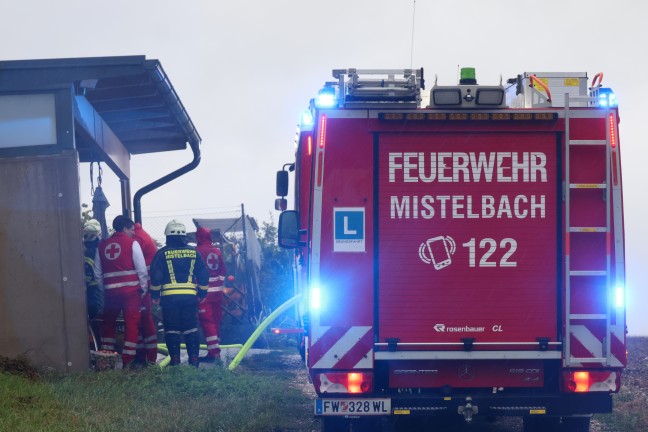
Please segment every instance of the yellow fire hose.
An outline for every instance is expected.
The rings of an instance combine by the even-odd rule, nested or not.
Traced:
[[[170,362],[171,358],[168,354],[168,349],[166,344],[158,344],[157,347],[158,352],[167,356],[157,365],[161,368],[167,367]],[[220,345],[220,348],[224,349],[233,348],[241,348],[244,346],[241,344],[233,344],[229,345]],[[205,350],[207,349],[207,345],[201,344],[198,348]],[[181,343],[181,348],[186,349],[186,345]]]
[[[231,348],[241,348],[238,353],[229,365],[228,368],[230,371],[235,369],[245,356],[249,350],[267,327],[282,313],[301,299],[301,295],[300,293],[287,301],[269,315],[256,329],[244,345],[239,344],[225,345],[219,346],[224,349]],[[158,352],[167,355],[158,365],[161,368],[166,367],[171,361],[166,344],[158,344]],[[207,349],[207,345],[200,345],[200,349]],[[186,348],[186,344],[181,344],[181,348]]]
[[[245,356],[248,351],[267,327],[282,313],[301,299],[301,294],[298,294],[287,301],[269,315],[257,328],[246,342],[243,347],[228,366],[229,371],[234,370]]]

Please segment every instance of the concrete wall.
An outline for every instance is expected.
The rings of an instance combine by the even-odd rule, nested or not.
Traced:
[[[78,371],[87,369],[89,358],[81,225],[77,152],[68,149],[62,155],[0,159],[0,355],[10,357],[24,354],[37,366],[52,367],[60,371]]]

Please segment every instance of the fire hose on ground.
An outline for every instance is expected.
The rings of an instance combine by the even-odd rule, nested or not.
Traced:
[[[228,367],[230,371],[236,368],[256,341],[267,327],[280,315],[286,310],[298,302],[301,298],[301,294],[298,294],[284,303],[269,315],[255,330],[244,344],[221,345],[221,348],[225,349],[232,348],[241,348]],[[158,365],[161,369],[165,367],[170,363],[170,358],[166,344],[158,344],[158,352],[167,355]],[[200,349],[207,349],[207,345],[200,345]],[[181,344],[181,348],[186,348],[186,344]]]

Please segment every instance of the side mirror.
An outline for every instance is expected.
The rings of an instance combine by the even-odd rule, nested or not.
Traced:
[[[275,210],[284,211],[287,209],[287,200],[284,198],[278,198],[276,199],[275,200]]]
[[[276,179],[276,195],[280,197],[284,197],[288,195],[289,175],[288,171],[281,170],[277,172]]]
[[[278,228],[278,243],[280,247],[290,249],[298,247],[299,239],[298,214],[294,209],[289,211],[284,211],[280,214]]]

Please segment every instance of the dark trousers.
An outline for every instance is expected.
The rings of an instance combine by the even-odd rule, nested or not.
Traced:
[[[199,341],[197,311],[197,297],[194,295],[169,295],[161,297],[161,305],[163,313],[163,322],[165,333],[165,337],[167,348],[171,357],[171,365],[176,365],[180,363],[180,346],[183,336],[185,342],[190,364],[196,366],[198,365],[199,346]]]

